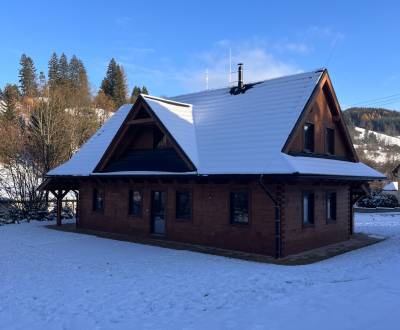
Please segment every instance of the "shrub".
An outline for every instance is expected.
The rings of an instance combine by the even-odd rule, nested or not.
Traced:
[[[387,207],[391,208],[398,207],[399,203],[397,199],[394,195],[378,193],[374,193],[371,195],[363,198],[356,204],[360,207],[370,208],[383,207]]]

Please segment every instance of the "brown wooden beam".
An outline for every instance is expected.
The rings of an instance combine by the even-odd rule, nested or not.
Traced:
[[[56,197],[57,197],[56,207],[57,215],[56,223],[57,221],[57,226],[61,226],[62,224],[61,215],[62,217],[62,196],[61,198],[62,192],[60,191],[59,190]]]
[[[140,119],[136,119],[130,120],[127,122],[127,125],[132,125],[149,124],[153,123],[156,121],[152,118],[144,118]]]

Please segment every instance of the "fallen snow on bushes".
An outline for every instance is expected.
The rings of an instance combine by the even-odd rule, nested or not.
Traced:
[[[191,252],[174,250],[51,230],[44,226],[48,223],[37,222],[0,226],[0,329],[297,329],[400,329],[400,215],[390,214],[357,214],[357,230],[389,237],[386,241],[314,264],[305,266],[281,266],[243,261]]]

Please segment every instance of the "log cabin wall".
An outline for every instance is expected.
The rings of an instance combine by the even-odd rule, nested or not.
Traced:
[[[193,180],[182,183],[173,180],[154,182],[148,181],[128,183],[122,180],[110,179],[104,182],[91,180],[82,182],[80,192],[80,227],[102,231],[120,233],[143,237],[151,236],[151,191],[166,191],[166,239],[177,241],[275,256],[275,232],[273,204],[255,180],[247,183],[199,183]],[[323,185],[293,184],[279,184],[282,206],[282,250],[284,256],[344,240],[349,238],[350,207],[349,202],[349,187],[344,185]],[[230,191],[248,191],[250,198],[250,223],[246,225],[230,224],[229,197]],[[189,190],[192,194],[192,220],[175,219],[176,190]],[[310,227],[304,227],[302,220],[302,192],[312,190],[315,194],[315,225]],[[142,217],[136,218],[128,214],[128,197],[130,190],[141,190],[143,198]],[[337,192],[337,222],[326,222],[326,194],[329,190]],[[94,188],[102,188],[105,192],[105,205],[103,214],[92,210]],[[268,188],[276,195],[277,185],[269,185]]]
[[[349,202],[350,198],[350,188],[346,185],[329,185],[285,184],[285,233],[283,250],[285,255],[292,254],[334,243],[346,240],[350,238],[349,227],[351,207]],[[303,226],[303,204],[302,199],[304,191],[311,191],[315,194],[314,217],[314,226]],[[327,192],[336,192],[336,221],[327,221],[327,211],[326,196]]]
[[[166,191],[166,238],[170,240],[210,246],[221,248],[264,254],[273,256],[275,252],[274,211],[272,202],[265,194],[256,181],[244,184],[236,183],[198,183],[194,182],[180,183],[175,181],[132,183],[108,179],[110,180],[102,183],[91,180],[82,182],[80,188],[80,227],[102,231],[129,234],[141,237],[151,236],[151,191]],[[230,224],[229,197],[231,191],[248,191],[250,199],[250,223],[246,225]],[[189,190],[192,194],[192,220],[185,220],[175,219],[175,196],[177,190]],[[143,197],[143,204],[142,217],[135,218],[128,214],[128,195],[130,189],[142,191]],[[105,192],[105,205],[103,214],[92,210],[94,188],[102,188]]]

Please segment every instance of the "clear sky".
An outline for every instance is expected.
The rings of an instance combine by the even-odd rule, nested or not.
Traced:
[[[400,4],[395,1],[207,1],[124,1],[120,0],[106,1],[21,1],[13,0],[0,4],[0,86],[18,81],[19,58],[23,52],[32,57],[38,70],[47,72],[47,62],[52,52],[65,52],[69,58],[73,53],[82,59],[87,69],[92,87],[96,91],[105,73],[108,62],[113,57],[125,67],[130,89],[134,84],[146,85],[153,95],[168,96],[205,89],[205,73],[208,69],[210,88],[228,85],[229,52],[231,48],[233,63],[244,62],[244,80],[259,80],[281,75],[324,67],[328,68],[343,109],[352,104],[382,106],[400,110]]]

